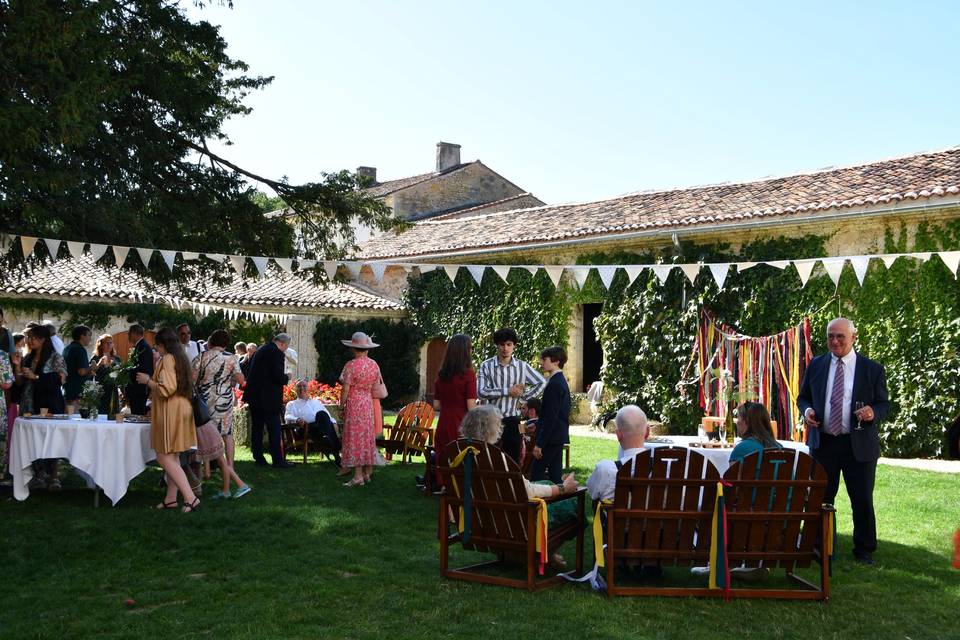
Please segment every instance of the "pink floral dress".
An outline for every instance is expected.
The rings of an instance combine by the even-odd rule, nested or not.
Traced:
[[[359,357],[347,362],[340,377],[342,384],[351,386],[344,407],[342,449],[341,455],[344,468],[375,464],[376,451],[375,434],[375,419],[371,387],[380,379],[380,371],[377,363],[368,357]]]

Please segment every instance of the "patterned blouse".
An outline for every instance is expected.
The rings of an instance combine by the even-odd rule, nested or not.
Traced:
[[[192,364],[194,372],[198,374],[196,382],[197,390],[206,400],[212,421],[216,424],[221,433],[228,433],[232,424],[233,411],[235,399],[233,389],[235,382],[235,374],[240,373],[239,364],[235,355],[218,348],[213,348],[195,357]]]
[[[6,352],[0,350],[0,385],[11,384],[15,381],[12,365]],[[7,415],[6,402],[2,391],[0,391],[0,435],[5,435],[7,424]]]

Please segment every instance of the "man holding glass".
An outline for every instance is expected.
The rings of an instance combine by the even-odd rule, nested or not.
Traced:
[[[832,504],[837,494],[842,473],[851,504],[853,519],[854,559],[863,564],[872,565],[877,544],[873,494],[877,461],[880,455],[878,424],[888,415],[889,407],[885,371],[882,365],[859,354],[853,349],[857,334],[853,321],[841,317],[833,320],[827,326],[828,353],[814,358],[806,369],[797,400],[808,431],[808,445],[814,459],[825,468],[828,478],[824,502]]]

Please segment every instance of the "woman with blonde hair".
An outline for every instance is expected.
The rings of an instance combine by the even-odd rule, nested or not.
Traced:
[[[103,390],[98,409],[100,413],[107,415],[120,409],[120,404],[117,396],[118,392],[117,385],[108,376],[116,365],[120,364],[121,360],[115,352],[113,338],[110,334],[103,334],[97,338],[92,363],[94,370],[94,379],[102,386]]]

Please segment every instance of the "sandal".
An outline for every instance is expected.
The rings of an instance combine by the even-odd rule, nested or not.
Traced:
[[[165,502],[162,502],[155,507],[155,509],[160,510],[171,509],[175,509],[179,507],[178,500],[173,500],[175,501],[169,503]]]
[[[346,487],[351,487],[362,486],[364,485],[364,481],[362,478],[358,480],[352,479],[342,485]]]
[[[188,504],[184,504],[183,509],[183,513],[191,513],[199,509],[200,505],[200,499],[195,497],[194,501]]]

